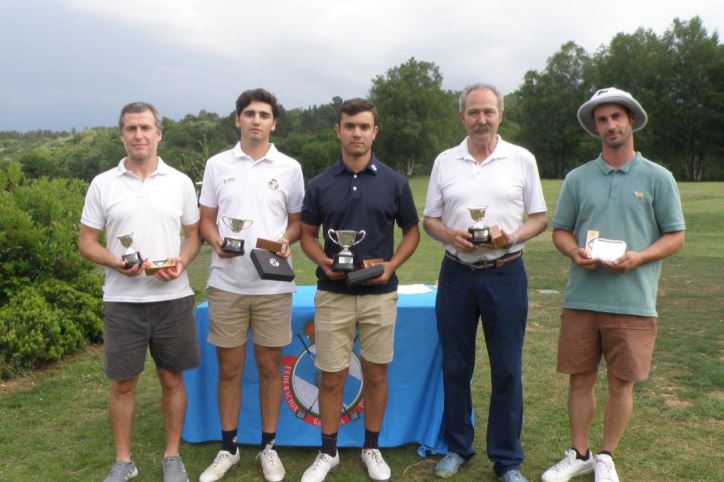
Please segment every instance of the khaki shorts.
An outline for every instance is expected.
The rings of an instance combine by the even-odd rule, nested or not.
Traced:
[[[288,293],[268,295],[242,295],[211,287],[207,288],[210,326],[207,340],[216,347],[231,348],[242,346],[247,342],[247,332],[252,329],[254,344],[267,347],[281,347],[291,343],[291,321],[292,293]]]
[[[355,336],[355,326],[359,333],[361,355],[368,362],[380,364],[389,364],[393,358],[394,333],[397,308],[398,292],[381,294],[359,295],[340,294],[318,290],[315,296],[315,322],[316,366],[321,370],[328,372],[337,372],[348,368]]]
[[[562,373],[571,374],[579,374],[597,371],[602,354],[606,362],[608,372],[625,381],[642,381],[648,377],[657,329],[657,318],[569,309],[563,309],[561,313],[561,325],[558,346],[557,370]]]

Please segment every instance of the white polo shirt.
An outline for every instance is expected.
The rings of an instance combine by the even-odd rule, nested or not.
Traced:
[[[429,182],[424,212],[425,216],[442,218],[442,222],[453,229],[466,230],[474,223],[467,208],[477,205],[488,206],[482,223],[489,225],[497,224],[507,233],[511,234],[522,225],[524,212],[528,214],[546,212],[546,207],[535,157],[525,149],[507,142],[498,136],[497,148],[479,165],[469,152],[467,137],[457,146],[442,152],[435,160]],[[472,253],[460,253],[450,244],[444,243],[445,249],[466,262],[498,258],[506,253],[522,250],[524,242],[504,249],[477,249]]]
[[[90,228],[105,231],[106,248],[120,259],[126,250],[118,240],[118,236],[133,234],[133,246],[144,259],[157,260],[179,256],[181,243],[180,236],[182,225],[191,225],[199,221],[199,215],[194,186],[189,177],[164,163],[159,156],[157,168],[144,182],[125,168],[125,158],[115,167],[95,177],[87,192],[80,222]],[[103,300],[115,302],[151,302],[175,299],[193,294],[185,271],[176,280],[162,281],[143,273],[134,277],[128,277],[106,266]]]
[[[304,194],[304,183],[300,163],[278,151],[272,144],[263,158],[254,161],[242,151],[239,142],[235,147],[211,157],[206,164],[199,202],[204,206],[218,209],[217,225],[221,237],[237,237],[244,240],[245,255],[227,259],[219,258],[216,252],[212,253],[207,286],[235,293],[254,295],[288,293],[294,291],[294,283],[260,279],[250,257],[251,250],[255,247],[257,238],[276,240],[283,236],[287,228],[289,213],[301,213]],[[251,225],[236,235],[223,223],[222,216],[254,221]]]

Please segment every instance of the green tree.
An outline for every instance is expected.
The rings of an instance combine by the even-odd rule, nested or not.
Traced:
[[[375,150],[382,160],[394,168],[401,170],[408,177],[417,172],[428,172],[437,154],[442,150],[458,142],[462,132],[457,114],[456,93],[442,89],[443,77],[438,67],[433,63],[410,58],[407,62],[390,69],[383,75],[379,75],[373,79],[369,97],[377,107],[380,130],[375,143]]]
[[[548,59],[543,72],[529,71],[525,74],[524,83],[514,95],[515,103],[511,113],[512,120],[518,123],[520,128],[516,135],[516,141],[530,149],[537,157],[541,177],[563,177],[567,171],[581,162],[585,135],[581,130],[575,118],[577,109],[586,98],[587,90],[584,83],[584,70],[589,58],[584,49],[570,40],[561,46],[560,50]]]

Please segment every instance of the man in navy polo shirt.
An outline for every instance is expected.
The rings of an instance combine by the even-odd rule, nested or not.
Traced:
[[[340,463],[336,445],[343,395],[356,328],[359,333],[365,407],[365,441],[361,456],[371,480],[390,480],[391,473],[378,448],[378,439],[387,400],[387,368],[392,359],[398,283],[395,271],[415,250],[419,241],[418,218],[410,188],[405,178],[382,163],[372,154],[371,147],[378,131],[375,106],[365,99],[351,99],[341,104],[335,128],[342,150],[340,159],[318,176],[309,182],[302,209],[301,247],[307,256],[317,264],[318,289],[315,299],[316,366],[322,371],[319,392],[322,446],[315,461],[303,475],[302,482],[322,482],[330,471]],[[348,287],[344,280],[345,273],[332,271],[333,259],[341,249],[327,235],[328,229],[365,231],[365,237],[353,250],[359,260],[383,258],[384,273],[379,277],[360,286]],[[395,251],[393,239],[395,222],[402,229],[402,238]],[[325,233],[324,249],[318,239],[320,225]]]

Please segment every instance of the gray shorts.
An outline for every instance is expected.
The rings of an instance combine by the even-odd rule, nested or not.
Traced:
[[[149,349],[157,367],[176,373],[199,366],[200,357],[194,315],[194,299],[192,295],[184,298],[158,302],[144,303],[104,302],[104,339],[105,351],[104,370],[108,378],[115,380],[133,379],[143,371],[147,349]]]

